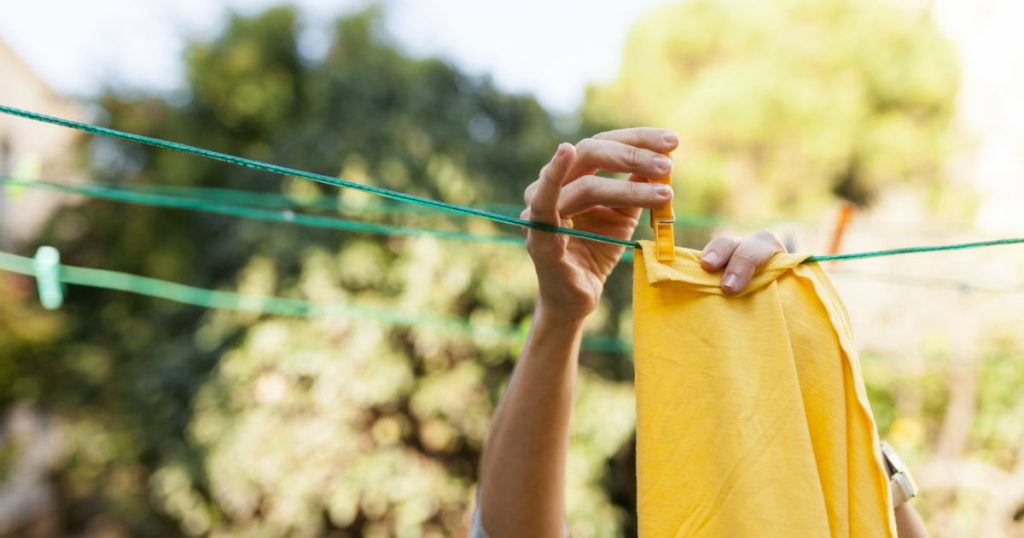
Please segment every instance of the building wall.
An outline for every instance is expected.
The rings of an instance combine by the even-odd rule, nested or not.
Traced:
[[[47,179],[57,181],[79,181],[83,178],[82,166],[77,157],[80,134],[67,129],[0,114],[0,174],[7,176],[16,174],[25,179]],[[85,107],[76,101],[57,95],[22,63],[4,44],[0,42],[0,102],[6,105],[71,119],[84,120],[88,116]],[[0,247],[9,250],[16,247],[33,248],[25,243],[40,230],[58,204],[71,202],[71,198],[40,190],[4,188],[0,185]]]

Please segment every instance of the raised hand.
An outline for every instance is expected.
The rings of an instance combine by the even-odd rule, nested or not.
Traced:
[[[672,161],[666,155],[678,146],[678,136],[672,131],[650,128],[632,128],[606,132],[584,140],[576,145],[561,144],[553,158],[541,171],[539,179],[526,189],[524,197],[527,208],[521,215],[524,219],[578,229],[626,240],[632,237],[642,210],[672,201],[672,190],[665,186],[637,182],[637,178],[671,175]],[[540,284],[540,302],[542,307],[571,318],[585,317],[599,304],[605,281],[624,251],[625,247],[530,229],[527,238],[527,246],[536,268]],[[597,176],[598,171],[632,174],[629,181]]]

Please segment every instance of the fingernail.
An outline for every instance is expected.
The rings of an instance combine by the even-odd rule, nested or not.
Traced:
[[[657,185],[654,189],[655,193],[659,198],[668,199],[672,197],[673,193],[672,188],[668,186],[664,185]]]
[[[657,170],[662,173],[668,173],[671,169],[672,165],[672,161],[666,157],[662,156],[657,156],[653,159],[654,161],[654,165]]]
[[[720,258],[718,254],[714,252],[709,252],[702,256],[702,260],[708,265],[712,266],[716,266]]]
[[[738,277],[734,274],[729,274],[724,277],[721,285],[731,291],[738,291]]]
[[[674,146],[678,144],[678,136],[673,133],[666,133],[663,137],[665,143],[670,146]]]

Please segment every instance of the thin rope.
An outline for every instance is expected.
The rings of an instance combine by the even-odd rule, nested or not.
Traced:
[[[436,215],[434,209],[397,203],[389,200],[383,202],[349,202],[336,197],[317,195],[309,197],[302,195],[290,195],[213,187],[102,182],[91,181],[88,185],[134,192],[154,193],[272,209],[317,209],[345,213],[396,215]],[[738,222],[716,216],[696,214],[676,214],[676,228],[709,229],[726,224],[743,225]],[[482,205],[483,209],[511,216],[518,215],[523,209],[522,205],[503,203],[487,203]],[[46,180],[50,183],[66,185],[81,185],[77,184]],[[7,178],[11,181],[42,181],[13,178]],[[455,217],[469,217],[462,213]],[[31,185],[19,185],[19,187],[31,187]]]
[[[350,202],[337,197],[317,195],[312,196],[290,195],[223,188],[176,185],[163,185],[130,183],[90,182],[91,185],[137,192],[161,194],[273,209],[314,209],[345,213],[396,215],[415,215],[420,216],[437,214],[434,209],[398,203],[388,200],[382,201]],[[492,211],[511,216],[518,215],[522,210],[522,206],[495,203],[482,205],[485,210]],[[460,214],[454,217],[468,217]]]
[[[0,105],[0,112],[22,118],[61,126],[89,133],[177,151],[235,165],[288,176],[299,177],[337,187],[354,189],[390,199],[453,213],[479,217],[506,224],[563,234],[600,242],[630,247],[638,246],[637,242],[609,237],[604,235],[531,221],[480,209],[458,205],[324,175],[263,162],[183,144],[51,116]]]
[[[840,261],[891,256],[905,254],[960,250],[1024,243],[1024,238],[1008,238],[1004,239],[933,246],[921,246],[843,254],[813,256],[806,259],[803,263],[810,263],[832,261]]]
[[[126,292],[206,308],[305,318],[340,317],[368,320],[389,325],[427,327],[444,332],[481,339],[494,338],[520,343],[526,334],[520,330],[474,324],[463,318],[422,315],[367,305],[335,304],[316,303],[296,298],[261,296],[194,287],[163,280],[106,270],[77,267],[61,264],[59,268],[59,280],[64,283]],[[587,351],[628,354],[632,347],[630,342],[613,336],[589,335],[584,338],[583,346]],[[35,277],[31,258],[0,252],[0,270]]]
[[[599,234],[531,221],[480,209],[458,205],[333,177],[272,164],[178,143],[32,112],[0,105],[0,112],[22,118],[61,126],[95,134],[182,152],[245,167],[288,176],[300,177],[333,186],[358,190],[393,200],[436,209],[452,213],[479,217],[501,223],[568,235],[590,240],[622,246],[639,247],[639,242],[614,238]],[[917,253],[957,250],[1024,243],[1024,237],[998,240],[947,245],[911,247],[844,254],[812,256],[806,259],[802,263],[849,260]]]
[[[38,180],[28,181],[0,177],[0,185],[42,189],[132,204],[205,212],[215,214],[317,228],[394,236],[428,236],[443,240],[520,245],[525,242],[520,236],[475,234],[461,231],[397,226],[365,222],[333,217],[310,215],[294,212],[289,209],[281,210],[271,210],[226,204],[170,195],[127,191],[112,187],[88,185],[78,185]]]

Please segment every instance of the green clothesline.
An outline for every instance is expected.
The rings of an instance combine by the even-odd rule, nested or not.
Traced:
[[[1024,244],[1024,238],[1009,238],[1004,239],[943,245],[909,247],[844,254],[812,256],[806,259],[804,263],[851,260],[907,254],[960,250],[1019,244]]]
[[[0,113],[79,130],[90,133],[173,150],[245,167],[288,176],[298,177],[338,187],[350,188],[397,201],[461,215],[481,217],[495,222],[568,235],[590,240],[624,246],[636,247],[639,243],[629,240],[623,240],[589,232],[525,220],[491,211],[458,205],[324,175],[281,166],[178,143],[65,119],[0,105]],[[814,256],[807,258],[804,263],[858,259],[904,254],[955,250],[1024,243],[1024,237],[1000,240],[937,246],[925,246],[845,254]]]
[[[336,212],[381,215],[421,215],[436,216],[437,212],[432,209],[387,201],[350,202],[337,197],[317,195],[308,196],[298,195],[289,195],[222,188],[173,185],[106,183],[91,182],[90,185],[136,192],[166,195],[271,209],[316,209]],[[523,208],[510,204],[486,204],[481,207],[486,210],[511,216],[518,215]],[[82,184],[48,181],[71,187]]]
[[[26,180],[0,177],[0,186],[46,190],[100,199],[146,206],[197,211],[221,215],[317,228],[393,236],[428,236],[443,240],[513,245],[522,246],[526,242],[519,236],[500,234],[479,234],[463,231],[379,224],[334,217],[310,215],[293,212],[290,208],[271,210],[217,202],[204,199],[146,192],[163,190],[149,185],[127,191],[119,186],[99,184],[79,184],[63,183],[41,180]],[[223,195],[220,199],[237,201],[246,199],[248,195],[261,193],[249,193],[224,189],[216,189]],[[284,198],[276,195],[266,195],[282,199],[267,198],[257,202],[268,206],[279,207]],[[632,262],[632,252],[627,250],[619,261],[625,263]]]
[[[200,307],[266,314],[309,318],[332,317],[349,317],[392,325],[425,327],[466,337],[491,337],[518,342],[524,337],[524,331],[477,325],[461,318],[418,315],[375,306],[343,304],[323,304],[295,298],[259,296],[193,287],[163,280],[112,271],[63,265],[58,265],[56,275],[59,282],[138,294]],[[966,283],[930,278],[908,277],[842,270],[843,274],[874,279],[889,283],[906,284],[971,292],[1024,292],[1024,285],[1010,288],[981,288]],[[632,342],[613,336],[589,335],[584,338],[583,349],[594,352],[630,354]],[[33,259],[0,252],[0,270],[37,277]]]
[[[32,181],[0,177],[0,184],[20,188],[33,188],[67,193],[94,198],[147,206],[198,211],[214,214],[325,229],[393,236],[425,236],[445,240],[522,246],[525,242],[523,238],[511,235],[481,234],[455,230],[445,230],[387,225],[338,218],[295,213],[288,209],[278,211],[217,203],[199,199],[129,191],[111,186],[71,184],[37,180]],[[631,263],[633,259],[632,250],[626,250],[620,258],[620,263]],[[236,191],[224,190],[227,195]],[[242,197],[231,197],[231,199],[245,199]]]
[[[90,133],[181,152],[244,167],[287,176],[293,176],[337,187],[348,188],[365,192],[389,199],[451,213],[484,218],[499,223],[525,227],[623,246],[636,246],[636,242],[522,219],[486,210],[453,204],[392,190],[320,174],[263,162],[183,144],[97,126],[0,105],[0,113],[79,130]]]
[[[315,199],[309,202],[279,195],[216,189],[197,189],[192,187],[152,186],[130,190],[111,186],[73,185],[41,181],[28,181],[3,178],[1,182],[14,186],[40,188],[123,202],[208,212],[217,214],[341,230],[392,235],[425,235],[445,239],[498,243],[523,244],[521,237],[507,235],[478,235],[460,231],[411,228],[295,213],[293,208],[313,208],[370,213],[410,212],[389,205],[347,206],[336,200]],[[198,288],[161,280],[104,270],[59,265],[58,277],[61,282],[140,294],[202,307],[302,317],[338,316],[365,319],[402,326],[427,326],[471,336],[487,334],[519,341],[523,336],[522,331],[472,325],[465,319],[415,315],[371,306],[318,304],[300,299],[256,296]],[[420,208],[427,208],[464,216],[481,217],[495,222],[525,227],[624,246],[639,246],[635,241],[626,241],[587,232],[528,221],[498,212],[496,207],[480,209],[457,205],[323,175],[252,160],[177,143],[53,117],[0,105],[2,113],[106,136],[178,151],[268,172],[303,178],[334,186],[356,189]],[[1024,237],[998,240],[935,246],[925,246],[857,253],[809,257],[806,262],[839,261],[901,254],[955,250],[1024,243]],[[585,349],[628,354],[631,343],[615,337],[590,336],[584,342]],[[32,259],[0,252],[0,269],[35,277]],[[625,258],[631,258],[632,252],[627,250]]]
[[[455,230],[445,230],[387,225],[326,216],[311,215],[294,212],[290,209],[272,210],[223,203],[195,198],[128,190],[111,186],[60,183],[40,180],[33,181],[5,178],[0,178],[0,185],[49,190],[114,201],[141,205],[198,211],[235,217],[246,218],[318,228],[384,235],[411,236],[428,236],[446,240],[522,245],[524,241],[521,237],[512,235],[478,234]]]
[[[409,313],[376,306],[344,304],[322,304],[296,298],[259,296],[193,287],[163,280],[105,270],[78,267],[60,264],[58,274],[59,281],[64,283],[133,293],[200,307],[305,318],[342,317],[373,321],[390,325],[425,327],[464,337],[496,338],[513,342],[522,342],[525,331],[501,327],[472,324],[467,319]],[[584,350],[611,353],[629,353],[632,348],[631,343],[616,337],[593,335],[584,338]],[[31,276],[36,276],[33,259],[0,252],[0,270]]]
[[[297,299],[252,296],[192,287],[170,282],[116,272],[59,265],[59,277],[62,282],[136,293],[202,307],[257,312],[268,314],[307,317],[340,316],[354,317],[403,326],[423,325],[471,336],[483,332],[498,335],[502,338],[521,339],[521,332],[490,328],[476,328],[465,320],[410,315],[386,309],[345,305],[323,305]],[[204,211],[220,214],[312,226],[375,233],[410,235],[429,235],[441,238],[473,241],[523,243],[520,238],[509,236],[474,235],[469,233],[387,226],[327,217],[319,217],[292,213],[288,210],[274,211],[214,203],[201,200],[141,192],[134,192],[106,186],[61,184],[52,182],[15,180],[0,178],[0,183],[14,186],[40,188],[123,202]],[[589,336],[585,342],[585,348],[591,351],[614,353],[628,353],[630,344],[618,338]],[[0,253],[0,268],[27,275],[35,275],[31,259]],[[930,287],[954,288],[965,291],[1003,291],[977,288],[964,283],[931,279],[926,284]],[[860,276],[906,284],[921,285],[922,280],[885,275],[851,273]],[[624,259],[632,259],[632,251],[626,251]]]
[[[464,320],[410,315],[386,309],[345,305],[322,305],[298,299],[254,296],[197,288],[160,280],[101,270],[59,265],[58,277],[63,282],[130,292],[203,307],[256,312],[268,314],[307,317],[338,316],[358,317],[396,325],[424,325],[472,336],[482,331]],[[0,183],[13,186],[41,188],[130,203],[189,209],[229,215],[320,227],[376,233],[411,235],[424,234],[442,238],[476,241],[521,243],[522,239],[509,236],[492,236],[424,229],[408,229],[333,218],[294,214],[289,211],[272,211],[213,203],[201,200],[141,192],[133,192],[106,186],[61,184],[52,182],[15,180],[0,178]],[[849,274],[896,283],[951,288],[966,291],[1017,291],[978,288],[965,283],[875,274],[864,274],[842,270]],[[589,336],[585,343],[587,350],[612,353],[629,352],[629,343],[618,338]],[[0,268],[27,275],[35,275],[31,259],[0,253]],[[481,330],[510,339],[521,339],[522,333],[515,331],[486,328]],[[623,258],[633,258],[629,250]]]
[[[374,306],[341,304],[322,304],[295,298],[258,296],[193,287],[172,282],[112,271],[59,265],[56,272],[59,282],[133,293],[200,307],[308,318],[331,317],[346,317],[362,319],[398,326],[423,326],[467,337],[490,336],[520,342],[525,335],[521,330],[475,325],[462,318],[417,315]],[[843,274],[874,279],[891,283],[917,285],[971,292],[1024,292],[1024,285],[1010,288],[981,288],[966,283],[930,278],[909,277],[872,273],[864,273],[842,270]],[[585,350],[596,352],[629,354],[631,350],[631,342],[614,336],[588,335],[582,343]],[[33,259],[0,252],[0,270],[36,277]]]
[[[525,241],[520,237],[511,235],[477,234],[461,231],[387,225],[339,218],[295,213],[288,209],[276,211],[221,203],[194,197],[186,197],[144,192],[149,190],[160,191],[163,187],[149,186],[128,190],[118,186],[61,183],[41,180],[25,180],[0,177],[0,185],[50,190],[115,201],[151,206],[200,211],[217,214],[311,227],[385,235],[414,236],[429,236],[445,240],[522,245]],[[945,245],[912,247],[846,254],[811,256],[806,262],[817,262],[859,259],[909,253],[917,253],[967,249],[1024,243],[1024,237]],[[237,201],[245,200],[247,196],[263,196],[263,193],[249,193],[224,189],[216,189],[224,198]],[[259,203],[282,204],[287,201],[286,197],[267,194],[267,198],[251,198]],[[623,261],[631,261],[631,254],[628,250],[623,257]],[[194,188],[186,188],[193,194],[197,194]]]
[[[122,183],[92,182],[87,184],[63,182],[50,180],[32,180],[21,178],[0,178],[0,181],[19,188],[33,188],[32,183],[58,185],[60,190],[89,196],[88,192],[75,192],[76,187],[89,186],[133,192],[159,194],[268,209],[315,209],[354,214],[436,216],[436,211],[428,208],[395,203],[388,201],[383,203],[374,201],[352,202],[335,197],[315,195],[311,197],[211,187]],[[719,226],[738,223],[730,219],[710,215],[688,214],[676,214],[676,227],[681,228],[711,229]],[[523,209],[522,205],[503,203],[489,203],[480,206],[486,210],[511,216],[517,216]],[[461,218],[467,215],[453,215]]]

